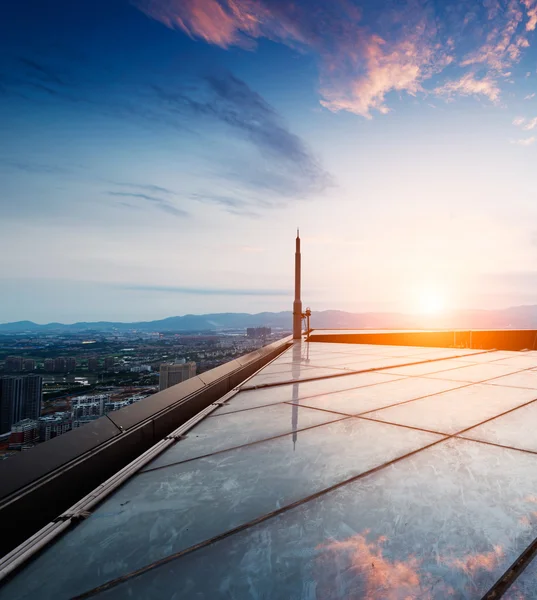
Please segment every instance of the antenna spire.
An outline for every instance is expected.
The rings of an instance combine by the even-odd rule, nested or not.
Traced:
[[[301,289],[301,252],[300,243],[299,230],[297,227],[297,232],[295,256],[295,296],[293,306],[293,339],[300,340],[302,331],[302,312]]]

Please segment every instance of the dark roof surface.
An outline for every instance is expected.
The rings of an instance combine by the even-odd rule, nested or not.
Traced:
[[[482,598],[537,537],[537,352],[478,351],[465,349],[312,343],[298,343],[244,383],[238,393],[131,478],[87,518],[41,553],[0,590],[0,599],[94,597],[101,598],[231,598],[238,600],[254,598],[331,599]],[[530,564],[504,598],[537,598],[537,565]]]

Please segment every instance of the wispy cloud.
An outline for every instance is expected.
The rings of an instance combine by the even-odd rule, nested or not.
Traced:
[[[524,100],[529,100],[533,99],[536,95],[536,93],[532,93],[527,95],[524,97]]]
[[[155,87],[155,93],[168,108],[184,115],[194,115],[218,121],[232,129],[234,133],[253,143],[264,156],[276,161],[280,172],[298,177],[303,196],[315,191],[321,191],[331,184],[331,177],[323,168],[302,139],[291,131],[278,113],[257,93],[244,82],[231,74],[227,73],[216,76],[208,76],[200,80],[195,90],[180,89],[176,91]]]
[[[519,127],[523,130],[527,131],[531,131],[537,127],[537,117],[532,118],[528,119],[524,117],[516,117],[512,123],[513,125]]]
[[[64,174],[70,172],[67,168],[54,165],[49,165],[32,161],[23,160],[14,160],[0,157],[0,166],[6,166],[10,168],[34,174]]]
[[[150,202],[159,209],[167,213],[177,217],[185,217],[190,216],[188,212],[175,206],[169,201],[158,197],[140,193],[108,191],[108,195],[113,196],[140,199]],[[124,201],[122,204],[125,205]]]
[[[50,83],[62,86],[66,84],[61,77],[56,73],[54,69],[46,65],[35,60],[24,57],[19,57],[18,61],[27,68],[28,74],[41,80]]]
[[[146,191],[156,193],[162,193],[166,194],[175,195],[175,192],[167,188],[160,186],[152,184],[141,184],[121,182],[111,182],[111,183],[120,187],[127,187]]]
[[[192,200],[203,203],[210,204],[215,204],[221,207],[228,213],[240,216],[244,216],[254,218],[259,218],[260,214],[252,209],[250,203],[235,197],[216,194],[206,194],[194,193],[187,196]],[[261,202],[261,204],[268,208],[271,205]]]
[[[511,144],[523,146],[528,146],[532,145],[536,142],[537,138],[533,136],[532,137],[519,139],[517,140],[511,140]]]
[[[465,66],[478,64],[487,65],[496,71],[503,72],[520,59],[522,50],[528,47],[529,43],[524,30],[520,28],[524,20],[524,13],[520,0],[506,0],[504,7],[498,2],[484,2],[487,13],[487,18],[490,25],[486,35],[486,41],[474,51],[468,54],[461,62],[461,66]]]
[[[197,295],[224,296],[259,296],[263,297],[274,296],[289,296],[291,290],[259,289],[247,288],[241,289],[194,287],[166,286],[149,285],[130,285],[126,286],[121,286],[125,289],[133,291],[141,291],[161,293],[167,293]]]
[[[375,111],[384,114],[389,112],[388,95],[392,92],[404,92],[413,95],[426,91],[423,84],[451,65],[470,69],[444,83],[436,81],[436,89],[450,95],[477,95],[497,102],[501,93],[498,78],[510,76],[509,68],[520,60],[522,53],[529,45],[528,33],[537,27],[537,0],[511,0],[459,3],[454,0],[435,4],[422,0],[408,0],[387,6],[356,5],[346,0],[299,2],[288,3],[263,0],[187,0],[171,3],[166,0],[131,0],[137,7],[149,16],[170,28],[179,30],[194,38],[225,48],[236,46],[253,50],[257,39],[264,38],[284,44],[298,51],[313,53],[319,57],[321,104],[332,111],[346,110],[370,119]]]
[[[451,98],[455,95],[470,96],[484,96],[493,102],[498,102],[500,95],[500,90],[496,82],[491,76],[487,76],[477,79],[473,73],[467,73],[458,79],[449,81],[435,89],[434,93],[441,96],[445,96]]]
[[[535,118],[530,119],[525,123],[522,125],[522,129],[527,131],[535,129],[537,126],[537,117],[533,117]]]

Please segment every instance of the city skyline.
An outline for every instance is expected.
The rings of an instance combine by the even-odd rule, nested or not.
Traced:
[[[179,3],[162,0],[51,2],[10,2],[0,28],[0,111],[3,116],[0,140],[0,285],[2,289],[0,321],[138,321],[184,314],[289,310],[292,302],[294,230],[301,225],[304,305],[316,310],[425,312],[430,309],[498,308],[537,303],[537,234],[533,176],[537,144],[537,0],[402,2],[312,2],[187,0]]]

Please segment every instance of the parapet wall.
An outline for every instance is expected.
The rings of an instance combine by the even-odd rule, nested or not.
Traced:
[[[0,469],[0,557],[6,554],[122,468],[186,421],[233,389],[285,350],[292,341],[286,338],[204,373],[81,427],[1,462]]]
[[[421,346],[428,347],[453,347],[479,349],[491,349],[516,351],[525,350],[537,350],[537,330],[472,330],[402,331],[334,330],[319,330],[310,332],[310,341],[316,342],[388,345]]]

